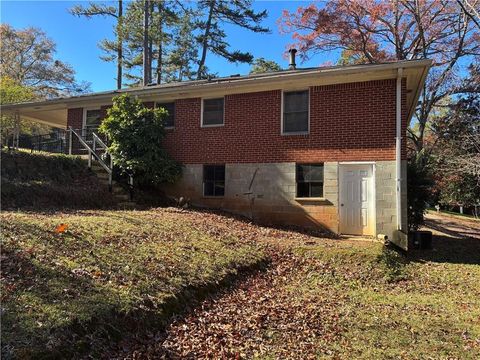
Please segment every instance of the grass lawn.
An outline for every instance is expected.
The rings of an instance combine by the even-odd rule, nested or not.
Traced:
[[[314,243],[290,244],[272,258],[272,265],[264,272],[244,282],[215,301],[206,301],[199,310],[170,326],[165,339],[136,350],[140,353],[153,356],[166,353],[170,356],[200,358],[212,353],[229,358],[237,357],[261,359],[308,359],[312,358],[341,359],[479,359],[480,353],[480,263],[454,263],[425,260],[420,252],[408,259],[375,243],[332,243],[327,240]]]
[[[438,213],[435,208],[431,208],[427,211],[433,214],[450,215],[455,217],[459,217],[469,219],[473,221],[480,221],[480,219],[479,218],[475,218],[475,216],[470,214],[462,214],[458,212],[451,211],[445,210],[440,210]]]
[[[326,358],[339,359],[480,359],[480,247],[477,240],[436,236],[433,250],[414,253],[405,257],[377,243],[326,239],[290,231],[266,228],[217,214],[169,209],[155,209],[147,211],[91,211],[45,214],[5,212],[1,216],[3,231],[2,274],[2,344],[4,354],[27,357],[40,354],[76,355],[82,353],[98,357],[107,351],[110,358],[223,358],[292,359]],[[65,234],[56,234],[53,229],[62,222],[70,226]],[[243,269],[259,269],[242,277]]]
[[[253,267],[261,263],[265,255],[260,245],[234,236],[218,235],[184,221],[173,211],[89,211],[45,214],[18,212],[3,212],[1,216],[2,236],[2,352],[5,357],[34,358],[48,355],[68,357],[87,352],[95,356],[104,346],[142,328],[154,329],[162,326],[172,312],[179,312],[188,302],[210,286],[217,284],[236,274],[239,269]],[[55,228],[62,223],[69,225],[65,233],[56,233]]]

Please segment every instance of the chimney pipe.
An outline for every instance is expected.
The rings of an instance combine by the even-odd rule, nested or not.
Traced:
[[[289,69],[291,70],[295,70],[296,68],[295,55],[297,51],[295,48],[293,48],[288,51],[289,53]]]

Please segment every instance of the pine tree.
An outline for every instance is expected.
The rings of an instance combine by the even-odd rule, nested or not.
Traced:
[[[88,7],[85,7],[81,5],[76,5],[69,10],[71,14],[79,17],[84,16],[87,18],[91,18],[94,16],[113,17],[118,21],[114,30],[115,40],[111,40],[105,39],[100,42],[99,46],[107,55],[101,57],[102,60],[109,62],[117,61],[117,89],[122,89],[123,57],[123,0],[118,0],[117,7],[104,4],[90,3]]]
[[[262,73],[269,72],[273,72],[282,70],[281,66],[277,63],[276,62],[271,60],[267,60],[263,58],[258,58],[253,61],[253,63],[250,72],[250,74]]]
[[[267,14],[266,10],[257,13],[252,10],[252,0],[246,0],[228,1],[224,0],[201,0],[198,4],[198,8],[205,13],[205,19],[199,22],[199,27],[202,31],[201,35],[197,36],[197,40],[201,47],[201,57],[198,64],[197,79],[205,78],[207,74],[205,66],[206,62],[207,52],[209,51],[232,62],[251,63],[253,59],[253,55],[248,52],[242,52],[238,50],[230,50],[228,42],[226,40],[226,34],[222,27],[223,24],[230,23],[257,33],[267,33],[270,29],[260,26],[261,21],[266,18]]]
[[[195,16],[195,12],[191,10],[187,10],[183,16],[179,20],[179,22],[173,33],[172,46],[165,59],[164,74],[164,82],[170,82],[188,80],[194,79],[196,74],[193,68],[197,62],[198,56],[198,49],[196,45],[194,32],[195,30],[195,22],[191,19]]]
[[[153,0],[138,0],[130,3],[127,8],[124,28],[126,44],[125,67],[127,71],[125,77],[131,82],[130,85],[138,85],[143,77],[143,70],[139,71],[143,63],[143,50],[144,20],[145,5],[148,4],[148,19],[147,60],[147,77],[151,80],[155,79],[157,83],[163,82],[165,77],[164,70],[166,65],[165,58],[169,52],[174,32],[181,15],[177,15],[183,12],[183,6],[177,1]]]

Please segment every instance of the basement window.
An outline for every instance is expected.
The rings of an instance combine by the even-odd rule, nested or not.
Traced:
[[[168,112],[168,116],[165,118],[164,123],[164,127],[167,128],[173,128],[174,126],[175,112],[175,105],[174,101],[169,103],[156,103],[156,108],[163,108]]]
[[[297,196],[299,198],[322,198],[324,194],[323,192],[324,176],[324,167],[323,163],[319,164],[296,164],[296,174]]]
[[[203,170],[203,188],[204,196],[210,196],[219,197],[224,196],[225,188],[225,165],[204,165]]]
[[[218,98],[214,99],[204,99],[203,101],[202,122],[202,126],[219,126],[224,125],[224,98]]]
[[[282,134],[305,134],[309,132],[309,90],[303,91],[292,91],[283,93],[283,107],[282,130]]]

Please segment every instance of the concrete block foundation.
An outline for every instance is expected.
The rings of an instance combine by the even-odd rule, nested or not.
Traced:
[[[339,193],[338,162],[324,162],[324,198],[304,198],[300,199],[296,197],[295,162],[280,163],[225,164],[225,197],[203,197],[203,164],[189,164],[185,165],[182,178],[175,184],[164,188],[166,194],[177,198],[181,196],[189,199],[192,205],[203,207],[222,209],[240,214],[260,223],[303,226],[301,227],[320,227],[335,233],[339,232],[339,213],[338,209]],[[395,168],[395,161],[379,161],[375,163],[376,213],[376,234],[385,234],[391,238],[396,227]],[[406,209],[406,184],[403,195],[405,199],[404,208]],[[402,219],[406,226],[406,212]]]

